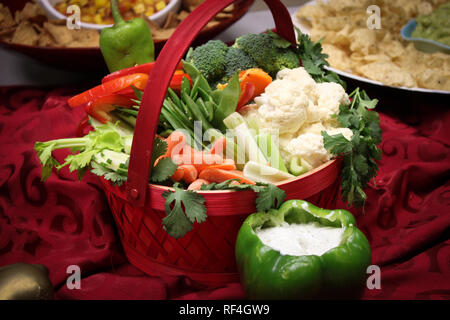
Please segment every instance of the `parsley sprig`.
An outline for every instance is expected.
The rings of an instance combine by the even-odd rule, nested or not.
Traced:
[[[266,211],[270,209],[277,209],[283,202],[286,197],[285,191],[272,184],[263,183],[257,182],[256,185],[246,184],[232,184],[233,180],[234,181],[238,179],[231,179],[220,183],[213,183],[206,185],[202,185],[201,190],[250,190],[256,192],[257,196],[255,204],[258,211]]]
[[[162,195],[165,200],[165,211],[167,215],[163,220],[163,224],[164,228],[169,235],[175,238],[183,237],[188,232],[192,230],[194,222],[201,223],[205,221],[207,217],[204,197],[200,194],[196,192],[180,188],[180,184],[174,184],[174,191],[165,191]],[[231,179],[220,183],[213,183],[202,186],[201,190],[251,190],[257,193],[257,197],[255,203],[258,211],[266,211],[273,208],[277,209],[283,202],[286,196],[285,192],[274,185],[270,184],[258,183],[256,185],[244,184],[231,184],[235,179]]]
[[[378,166],[376,161],[381,159],[381,151],[378,147],[382,137],[381,133],[379,116],[377,112],[373,111],[378,101],[377,99],[370,99],[368,95],[357,87],[349,96],[353,100],[349,106],[341,106],[338,115],[336,115],[337,119],[341,126],[352,130],[353,135],[350,141],[345,138],[342,134],[332,135],[328,135],[324,130],[322,133],[325,148],[334,155],[338,155],[343,157],[343,167],[341,175],[341,192],[343,200],[349,204],[358,207],[363,206],[367,197],[364,191],[368,184],[376,175],[378,171]]]
[[[335,82],[340,84],[346,89],[346,83],[335,73],[324,68],[330,64],[327,61],[328,55],[322,52],[321,39],[317,42],[313,42],[308,35],[302,33],[299,29],[295,27],[298,35],[297,39],[298,45],[296,50],[298,55],[302,62],[302,65],[305,69],[313,78],[317,82]]]
[[[204,197],[194,191],[186,190],[179,188],[178,184],[174,184],[174,191],[165,191],[162,195],[165,200],[165,211],[167,215],[163,220],[163,224],[165,229],[170,236],[177,238],[184,236],[188,232],[192,230],[194,221],[201,223],[205,221],[207,217],[206,212],[206,208],[204,205],[205,200]]]

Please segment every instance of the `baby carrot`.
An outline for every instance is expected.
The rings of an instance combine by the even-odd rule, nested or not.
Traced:
[[[206,168],[200,172],[199,177],[200,179],[204,179],[208,181],[213,182],[219,183],[228,180],[233,179],[237,179],[242,183],[253,184],[254,186],[255,182],[244,177],[243,173],[241,171],[233,170],[225,170],[217,168]]]
[[[225,152],[226,148],[226,138],[224,137],[219,137],[213,144],[212,148],[210,150],[210,154],[217,154],[222,156]]]
[[[172,180],[176,182],[178,182],[182,179],[184,175],[184,171],[183,168],[178,167],[174,173],[171,177]]]
[[[191,183],[188,187],[187,189],[190,190],[196,190],[196,191],[200,190],[202,185],[204,184],[206,185],[210,184],[210,182],[206,180],[202,179],[197,179]]]
[[[172,152],[174,152],[178,155],[182,150],[186,143],[186,138],[184,134],[182,132],[178,131],[174,131],[164,140],[167,144],[167,150],[165,155],[163,156],[168,157],[172,157]]]
[[[181,165],[178,167],[184,171],[184,173],[182,179],[187,183],[191,183],[197,179],[198,173],[197,169],[192,165]]]
[[[236,166],[234,160],[230,159],[224,159],[222,164],[216,164],[203,167],[201,169],[199,172],[203,171],[205,169],[210,168],[214,168],[226,170],[236,170]]]

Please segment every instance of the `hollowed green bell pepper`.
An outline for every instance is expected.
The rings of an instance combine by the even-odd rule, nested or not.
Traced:
[[[243,287],[249,299],[280,299],[355,298],[363,292],[366,276],[366,270],[371,261],[371,250],[367,239],[364,235],[355,225],[355,219],[351,213],[342,209],[330,210],[321,209],[303,200],[290,200],[282,204],[279,209],[255,213],[247,217],[238,233],[235,251],[237,264]],[[329,250],[320,256],[314,255],[295,256],[282,254],[278,251],[262,243],[255,231],[259,228],[267,228],[281,225],[284,221],[289,224],[316,223],[321,226],[345,228],[340,244],[336,247]]]
[[[126,22],[121,15],[118,4],[118,0],[111,0],[111,10],[114,21],[114,26],[102,29],[100,37],[100,46],[102,54],[110,72],[113,72],[138,65],[154,61],[154,44],[151,32],[147,23],[143,18],[136,18]]]

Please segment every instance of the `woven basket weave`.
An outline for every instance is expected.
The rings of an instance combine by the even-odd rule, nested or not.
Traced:
[[[208,286],[216,286],[239,279],[235,266],[234,247],[237,233],[244,219],[250,214],[256,211],[254,204],[256,195],[251,191],[208,191],[198,192],[204,196],[208,218],[201,224],[194,223],[193,230],[180,239],[171,238],[163,228],[162,220],[165,216],[163,192],[171,188],[148,184],[148,179],[153,139],[149,138],[155,135],[162,104],[172,74],[196,35],[216,13],[237,0],[207,0],[189,15],[176,30],[164,47],[157,59],[146,86],[137,120],[130,159],[127,183],[121,187],[114,186],[106,180],[101,180],[119,232],[124,250],[129,262],[149,275],[159,275],[164,274],[185,276],[196,282]],[[339,189],[338,178],[340,170],[340,161],[332,160],[304,175],[277,185],[286,191],[287,199],[305,199],[321,207],[332,207],[337,198]],[[277,33],[294,44],[295,36],[289,13],[284,5],[278,0],[265,0],[274,17]]]

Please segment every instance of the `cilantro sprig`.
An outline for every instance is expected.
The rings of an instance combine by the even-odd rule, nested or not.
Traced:
[[[330,64],[327,61],[328,55],[322,52],[321,39],[317,42],[313,42],[308,35],[304,34],[296,27],[295,28],[298,35],[297,39],[298,45],[296,50],[298,55],[302,62],[302,65],[305,69],[313,78],[317,82],[335,82],[340,84],[346,89],[346,83],[335,73],[324,68]]]
[[[207,217],[204,197],[196,192],[182,189],[178,183],[174,184],[174,191],[165,191],[162,195],[165,200],[165,211],[167,215],[163,220],[163,225],[168,234],[175,238],[183,237],[188,232],[192,230],[194,222],[201,223],[205,221]],[[212,190],[251,190],[257,193],[257,197],[255,203],[258,211],[266,211],[273,208],[277,209],[283,202],[286,196],[285,192],[272,184],[257,183],[256,185],[244,184],[231,184],[237,179],[232,179],[219,183],[213,183],[206,185],[202,185],[201,191]]]
[[[257,196],[255,204],[258,211],[266,211],[270,209],[277,209],[283,202],[286,197],[285,191],[272,184],[262,183],[258,182],[254,185],[246,184],[232,184],[233,180],[234,181],[238,179],[231,179],[220,183],[211,183],[207,185],[202,185],[201,190],[250,190],[258,194]]]
[[[150,172],[150,181],[155,183],[167,181],[169,177],[173,175],[177,168],[177,164],[169,157],[163,157],[166,153],[168,147],[166,142],[159,138],[155,138],[155,140],[152,155],[152,166]]]
[[[352,130],[353,135],[350,141],[345,138],[342,134],[332,135],[328,135],[324,130],[322,133],[325,148],[331,153],[343,157],[343,167],[341,175],[341,194],[344,201],[356,207],[360,207],[364,205],[367,197],[364,191],[368,184],[376,175],[378,171],[378,166],[376,161],[381,159],[381,151],[378,146],[382,139],[380,125],[380,121],[378,113],[373,111],[378,101],[377,99],[370,99],[366,93],[357,88],[348,96],[353,99],[349,106],[341,106],[338,115],[336,115],[337,119],[341,126]]]
[[[163,220],[163,224],[165,229],[170,236],[177,238],[184,236],[188,232],[192,230],[194,222],[201,223],[205,221],[207,217],[206,212],[206,208],[204,205],[205,200],[203,196],[193,191],[183,189],[178,187],[178,184],[174,184],[174,191],[165,191],[162,195],[165,200],[165,211],[167,215]]]

